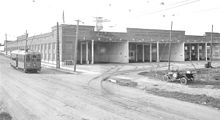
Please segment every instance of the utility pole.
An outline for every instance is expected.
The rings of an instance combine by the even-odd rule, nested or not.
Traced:
[[[211,65],[213,58],[213,26],[212,24],[211,35],[211,41],[210,50],[211,54],[210,52],[211,56],[210,54],[210,60],[209,67],[211,67]]]
[[[18,43],[18,39],[16,40],[17,44],[17,50],[19,50]],[[26,50],[26,45],[25,47],[25,52]],[[26,41],[26,40],[25,39],[25,41]]]
[[[77,23],[76,28],[76,36],[74,44],[74,72],[76,72],[77,56],[77,51],[78,47],[77,49],[78,43],[78,34],[79,24],[80,20],[76,20]]]
[[[5,50],[7,56],[7,34],[5,34]]]
[[[63,19],[63,24],[65,24],[65,18],[64,9],[63,11],[63,17],[62,15]]]
[[[56,57],[56,68],[60,68],[60,58],[59,45],[59,24],[57,21],[57,37],[56,50],[56,54],[57,52]]]
[[[76,37],[74,43],[74,72],[76,72],[77,56],[77,52],[78,54],[77,50],[78,51],[77,45],[78,47],[78,40],[79,26],[79,22],[82,22],[83,24],[83,22],[79,20],[74,20],[77,22],[76,27]]]
[[[173,21],[171,21],[171,26],[170,35],[170,39],[169,48],[169,52],[168,65],[168,71],[170,71],[170,65],[171,51],[171,45],[172,37],[172,33]]]
[[[25,42],[26,40],[25,45],[25,50],[27,53],[28,49],[27,47],[28,35],[27,31],[26,29],[25,38],[26,39]],[[18,44],[18,40],[17,43]],[[18,45],[16,46],[18,47]]]

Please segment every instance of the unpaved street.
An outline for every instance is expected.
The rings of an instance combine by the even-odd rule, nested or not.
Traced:
[[[4,110],[10,113],[14,120],[176,120],[219,120],[220,116],[220,111],[212,108],[168,98],[160,97],[149,94],[141,90],[134,88],[119,86],[115,84],[103,81],[102,79],[109,76],[117,70],[122,69],[120,65],[116,65],[102,74],[79,73],[73,74],[69,74],[64,72],[60,72],[52,69],[45,68],[44,67],[40,73],[29,73],[27,74],[21,71],[16,70],[10,67],[8,59],[2,56],[0,56],[0,97],[0,107],[4,105]]]

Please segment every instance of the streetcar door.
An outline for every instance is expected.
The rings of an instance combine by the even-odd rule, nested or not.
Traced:
[[[15,67],[18,67],[18,55],[16,55],[15,62],[16,60],[15,64],[16,63]]]
[[[33,54],[32,57],[32,61],[33,67],[39,67],[40,65],[40,60],[41,62],[40,55],[41,54]]]
[[[29,54],[28,54],[26,55],[25,56],[25,68],[30,67],[31,67],[31,63],[30,65],[31,59]]]
[[[32,56],[32,58],[33,66],[36,67],[37,61],[37,57],[34,53]]]

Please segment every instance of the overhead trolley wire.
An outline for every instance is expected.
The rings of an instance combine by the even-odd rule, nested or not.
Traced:
[[[158,13],[169,10],[173,9],[187,5],[197,2],[201,1],[199,0],[192,0],[194,1],[185,2],[182,4],[177,5],[169,7],[162,9],[152,12],[146,13],[149,14],[153,14]],[[189,0],[185,0],[187,1]],[[146,14],[145,13],[145,15],[146,15]]]
[[[165,3],[161,6],[163,6],[166,8],[157,9],[153,11],[145,12],[147,11],[141,11],[137,13],[135,18],[133,19],[136,19],[138,17],[142,17],[147,15],[151,15],[154,14],[159,13],[170,10],[184,6],[195,3],[201,1],[199,0],[182,0],[184,1],[177,2],[173,4],[167,5]]]
[[[170,5],[174,5],[187,2],[189,1],[193,1],[191,0],[181,0],[183,1],[176,2]]]

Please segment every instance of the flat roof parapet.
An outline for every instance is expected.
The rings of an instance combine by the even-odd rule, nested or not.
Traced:
[[[169,42],[170,40],[170,30],[153,29],[148,29],[132,28],[127,28],[128,39],[129,41],[142,40],[144,42],[155,42],[159,41],[162,42]],[[173,30],[172,33],[172,42],[179,42],[184,40],[185,32],[186,31],[177,30]]]
[[[211,40],[211,35],[212,33],[212,37],[214,41],[219,41],[220,43],[220,33],[212,32],[214,33],[208,32],[206,32],[205,35],[207,40]]]
[[[35,39],[33,38],[37,39],[40,38],[49,37],[54,34],[51,33],[53,32],[50,32],[46,33],[35,35],[27,38],[30,39]]]
[[[87,30],[94,31],[95,26],[85,25],[79,25],[79,29],[83,29],[82,28]],[[76,28],[76,25],[70,24],[60,24],[59,27],[62,28]],[[57,28],[57,26],[54,26],[53,25],[52,30],[56,30]]]
[[[142,32],[155,33],[170,33],[170,30],[158,29],[150,29],[136,28],[127,28],[127,32],[129,33],[130,32],[136,33],[137,32]],[[178,33],[185,34],[185,31],[183,30],[172,30],[172,32]]]
[[[127,38],[127,33],[123,32],[105,32],[101,31],[101,32],[96,31],[94,35],[96,35],[94,37],[99,39],[102,40],[106,40],[104,41],[108,40],[110,41],[113,40],[119,41],[122,40],[126,40]]]
[[[206,40],[205,36],[193,35],[185,35],[185,42],[188,43],[193,43],[191,42],[196,43],[205,42]]]
[[[22,40],[26,39],[26,35],[21,35],[17,37],[17,40]]]
[[[49,33],[45,33],[37,35],[36,35],[29,37],[28,36],[28,40],[37,39],[46,37],[50,37],[52,34],[52,32],[47,32]],[[22,36],[18,36],[17,39],[19,41],[25,40],[26,39],[26,35],[20,35]]]
[[[207,36],[211,36],[212,33],[213,36],[220,37],[220,33],[215,32],[211,33],[213,32],[205,32],[206,37]]]

